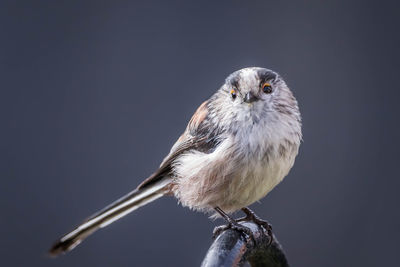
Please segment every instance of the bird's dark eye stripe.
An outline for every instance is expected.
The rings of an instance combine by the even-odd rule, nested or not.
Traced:
[[[258,71],[258,75],[260,79],[260,80],[264,81],[271,80],[275,80],[277,76],[278,75],[274,72],[270,70],[268,70],[262,69]]]
[[[238,88],[239,84],[239,77],[235,77],[230,80],[231,85],[235,88]]]

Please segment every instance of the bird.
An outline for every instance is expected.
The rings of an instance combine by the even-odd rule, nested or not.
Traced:
[[[245,234],[251,235],[251,230],[237,222],[241,220],[251,220],[264,227],[272,239],[271,228],[267,221],[260,219],[248,206],[266,196],[287,175],[294,164],[302,139],[302,122],[297,100],[282,77],[276,72],[262,67],[248,67],[236,71],[228,76],[218,90],[198,107],[183,133],[175,143],[156,171],[129,193],[93,215],[54,243],[49,252],[53,256],[70,251],[95,231],[108,225],[140,207],[164,196],[174,196],[182,206],[207,214],[214,218],[221,217],[227,221],[227,225],[217,228],[214,234],[218,234],[223,230],[229,228],[241,231]],[[231,215],[240,210],[246,214],[245,218],[235,220]]]

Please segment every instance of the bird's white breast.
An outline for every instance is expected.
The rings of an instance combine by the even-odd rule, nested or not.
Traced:
[[[278,129],[268,132],[266,126],[261,123],[256,126],[251,125],[226,138],[213,152],[208,154],[196,151],[189,152],[181,156],[175,165],[175,171],[177,175],[175,195],[183,205],[198,210],[210,210],[217,206],[228,212],[232,212],[249,205],[262,198],[278,184],[287,174],[293,165],[298,149],[298,144],[287,147],[285,140],[290,137],[285,134],[286,129]],[[279,123],[276,127],[281,127]]]
[[[237,134],[235,143],[239,145],[242,156],[242,167],[238,176],[234,179],[243,180],[239,182],[240,185],[231,192],[239,201],[242,206],[247,206],[262,198],[276,186],[287,175],[293,164],[298,151],[298,144],[295,142],[290,144],[285,141],[291,138],[288,129],[285,129],[285,126],[279,123],[274,123],[270,121],[270,127],[266,127],[261,123],[256,126],[246,128]]]

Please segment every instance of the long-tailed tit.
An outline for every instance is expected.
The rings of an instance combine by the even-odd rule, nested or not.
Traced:
[[[146,179],[133,191],[92,216],[72,231],[64,236],[51,248],[50,253],[54,255],[70,250],[98,229],[106,226],[136,209],[163,196],[170,195],[175,196],[182,205],[195,210],[222,216],[228,221],[228,227],[246,231],[244,227],[228,215],[241,209],[247,214],[247,218],[262,224],[268,228],[268,224],[260,219],[246,207],[265,196],[269,192],[286,176],[294,163],[302,137],[301,128],[301,118],[296,99],[284,81],[276,72],[262,68],[253,67],[239,70],[229,75],[220,89],[199,107],[189,122],[186,129],[176,142],[156,172]]]

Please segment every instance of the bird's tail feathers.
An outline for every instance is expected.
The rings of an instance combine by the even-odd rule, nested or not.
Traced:
[[[90,217],[72,231],[64,236],[53,245],[49,252],[51,256],[55,256],[73,249],[87,237],[100,228],[102,228],[121,218],[140,207],[145,205],[161,197],[165,194],[165,189],[172,180],[169,178],[164,178],[150,186],[143,188],[136,189],[125,196],[119,199],[100,211]]]

